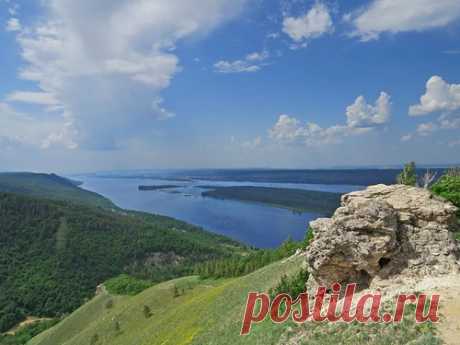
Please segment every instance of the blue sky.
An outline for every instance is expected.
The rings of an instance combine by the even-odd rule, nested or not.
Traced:
[[[313,168],[346,165],[390,165],[412,160],[433,164],[458,163],[460,144],[460,2],[456,0],[364,0],[344,1],[270,0],[170,0],[166,1],[132,0],[46,0],[40,1],[0,0],[0,12],[2,52],[0,59],[0,148],[1,170],[22,170],[72,172],[117,169],[162,168],[235,167]]]

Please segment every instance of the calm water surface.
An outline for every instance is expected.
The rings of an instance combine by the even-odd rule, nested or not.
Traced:
[[[359,189],[359,186],[312,185],[306,184],[272,183],[198,181],[188,182],[183,182],[148,179],[129,179],[79,176],[78,179],[84,182],[83,188],[96,192],[107,197],[122,208],[141,211],[168,216],[199,226],[207,230],[222,234],[247,244],[262,248],[276,247],[289,236],[297,240],[303,239],[308,222],[322,216],[315,213],[299,213],[285,209],[257,204],[228,200],[220,200],[201,197],[202,189],[196,186],[256,186],[293,188],[337,192],[343,193]],[[178,185],[181,187],[171,190],[147,191],[138,191],[138,185]]]

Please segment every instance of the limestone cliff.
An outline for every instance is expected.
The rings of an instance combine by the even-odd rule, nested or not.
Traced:
[[[307,251],[307,262],[310,272],[309,286],[328,285],[334,282],[358,282],[363,287],[372,286],[383,280],[396,276],[419,277],[430,275],[434,276],[457,272],[459,268],[458,262],[459,254],[453,232],[457,230],[456,207],[447,201],[433,195],[428,190],[401,185],[375,185],[364,190],[344,195],[341,202],[341,207],[337,209],[332,218],[322,218],[309,223],[314,232],[314,239]]]

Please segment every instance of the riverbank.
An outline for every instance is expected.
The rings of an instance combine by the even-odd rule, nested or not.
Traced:
[[[205,189],[211,189],[202,192],[202,196],[220,199],[227,199],[264,204],[277,207],[287,208],[294,211],[303,212],[314,212],[326,215],[331,215],[340,205],[340,200],[341,194],[337,193],[314,191],[302,190],[286,188],[276,188],[248,186],[226,187],[204,186],[199,187]]]

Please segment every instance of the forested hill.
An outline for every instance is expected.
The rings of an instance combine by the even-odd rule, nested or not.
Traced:
[[[43,174],[23,172],[19,173],[0,173],[0,192],[14,193],[56,200],[67,200],[75,203],[86,204],[100,207],[111,208],[117,207],[108,199],[96,193],[88,191],[78,187],[78,182],[67,179],[54,174]]]
[[[196,263],[233,254],[247,252],[246,248],[233,241],[222,236],[209,233],[188,224],[165,217],[90,206],[64,201],[56,201],[0,192],[0,332],[6,330],[28,315],[52,317],[70,312],[82,304],[86,298],[93,296],[96,286],[107,279],[122,273],[126,273],[146,278],[152,281],[160,281],[181,275]]]

